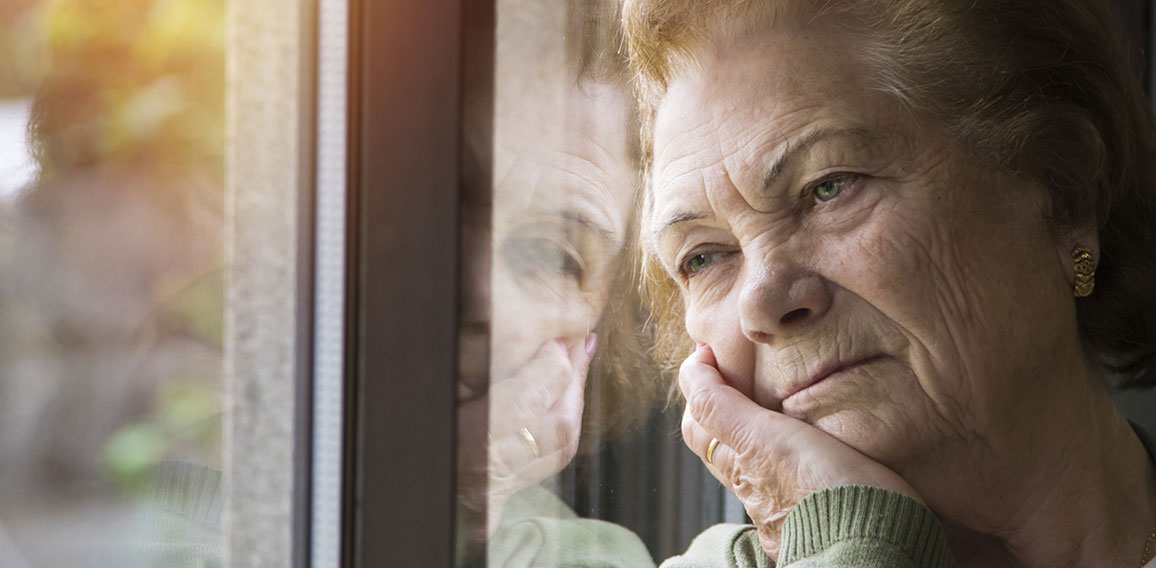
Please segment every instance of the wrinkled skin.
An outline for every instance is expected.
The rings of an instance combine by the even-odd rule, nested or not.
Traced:
[[[486,532],[493,533],[505,504],[514,494],[561,471],[576,455],[581,431],[586,375],[598,343],[594,330],[607,301],[611,280],[620,265],[629,211],[638,184],[625,126],[629,105],[619,88],[586,81],[579,85],[552,76],[521,86],[515,81],[498,85],[494,143],[493,205],[464,210],[464,231],[470,293],[463,305],[466,318],[461,337],[459,396],[461,407],[460,497],[468,509],[487,509]],[[533,436],[537,456],[521,431],[524,427]],[[488,412],[489,432],[477,428]]]
[[[821,488],[854,483],[884,487],[933,504],[936,511],[979,524],[987,520],[961,502],[958,481],[981,479],[996,493],[1026,471],[1037,433],[1027,424],[1054,424],[1090,387],[1074,321],[1070,251],[1078,243],[1099,253],[1093,231],[1055,232],[1045,223],[1046,192],[1031,180],[996,172],[947,139],[936,124],[874,88],[851,38],[824,31],[821,22],[804,31],[784,27],[761,38],[715,42],[697,68],[673,79],[657,111],[654,136],[653,203],[646,221],[651,249],[683,290],[688,335],[701,346],[683,365],[679,383],[688,403],[682,429],[688,446],[704,458],[712,436],[721,439],[710,470],[744,502],[768,554],[778,556],[778,523],[804,495]]]
[[[719,372],[714,354],[709,347],[702,345],[681,365],[679,386],[689,402],[682,423],[683,436],[691,449],[708,448],[712,436],[721,438],[707,466],[715,477],[727,484],[743,504],[756,527],[763,549],[774,558],[778,558],[781,523],[801,497],[823,488],[852,484],[881,487],[919,499],[918,492],[889,469],[857,452],[849,451],[844,443],[820,430],[775,412],[769,412],[726,385]],[[705,450],[698,452],[706,459]]]

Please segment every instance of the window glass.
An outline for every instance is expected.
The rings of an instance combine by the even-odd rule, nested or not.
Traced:
[[[459,364],[459,511],[466,543],[458,559],[466,563],[486,559],[489,566],[621,565],[645,566],[681,551],[695,534],[716,521],[742,519],[741,510],[730,510],[721,488],[681,443],[677,405],[668,403],[670,383],[650,362],[633,259],[638,233],[632,217],[640,202],[639,131],[619,24],[617,1],[500,0],[496,2],[491,125],[469,110],[478,86],[466,84],[465,151],[466,194],[463,205],[463,307]],[[482,168],[470,160],[489,160]]]
[[[685,551],[692,538],[716,522],[748,522],[741,504],[721,487],[682,442],[677,394],[672,392],[672,372],[653,366],[637,269],[638,228],[633,218],[642,200],[639,128],[616,0],[497,0],[491,81],[476,81],[475,61],[466,57],[463,154],[461,325],[459,334],[457,504],[460,565],[519,566],[648,566]],[[1119,393],[1118,402],[1133,421],[1151,428],[1154,393]],[[1131,39],[1146,43],[1148,11],[1135,2],[1119,1]]]
[[[228,400],[224,385],[226,269],[225,118],[225,0],[18,0],[0,4],[0,298],[0,566],[219,566],[222,560],[225,457],[222,438]]]

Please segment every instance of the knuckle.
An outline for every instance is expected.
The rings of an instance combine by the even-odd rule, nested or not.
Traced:
[[[697,387],[693,389],[693,393],[688,394],[688,404],[692,409],[701,422],[711,422],[719,413],[726,409],[721,409],[718,399],[709,388],[701,387]]]
[[[687,358],[680,364],[679,371],[679,379],[680,385],[685,379],[689,379],[689,373],[693,372],[693,368],[697,363],[693,356]]]
[[[681,432],[684,439],[687,444],[693,443],[695,435],[695,423],[693,419],[688,413],[684,413],[681,423]]]
[[[545,411],[552,404],[552,393],[546,384],[540,382],[529,386],[522,394],[520,398],[520,405],[523,413],[532,416],[537,415]]]
[[[562,469],[567,465],[576,457],[579,445],[581,424],[580,420],[574,420],[569,418],[565,418],[558,421],[555,426],[555,442],[557,445],[556,452],[557,460],[554,465],[558,469]]]
[[[504,482],[511,476],[514,469],[513,465],[515,461],[506,447],[500,447],[494,449],[491,453],[491,457],[488,470],[489,477],[492,482],[500,483]]]
[[[567,416],[560,419],[557,425],[557,438],[559,446],[566,454],[572,450],[576,451],[580,435],[581,425],[581,416]]]

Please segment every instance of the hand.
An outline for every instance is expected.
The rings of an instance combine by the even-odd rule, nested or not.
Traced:
[[[815,427],[758,405],[723,380],[710,346],[700,345],[680,368],[679,386],[687,402],[682,423],[683,436],[688,447],[701,457],[713,475],[739,498],[756,527],[762,547],[772,559],[778,559],[780,524],[794,506],[805,496],[821,489],[851,484],[874,486],[898,492],[920,500],[916,491],[896,473]],[[712,438],[719,440],[708,463],[706,457]]]
[[[578,448],[584,402],[584,389],[588,367],[596,347],[596,337],[591,334],[583,344],[568,348],[559,339],[546,342],[514,376],[493,382],[487,396],[461,405],[459,496],[466,508],[478,511],[484,506],[486,510],[486,537],[494,531],[506,502],[517,492],[561,471],[574,457]],[[477,427],[481,422],[481,413],[488,411],[489,425],[488,433]]]

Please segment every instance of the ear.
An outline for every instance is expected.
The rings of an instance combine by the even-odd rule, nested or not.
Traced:
[[[1094,266],[1098,266],[1101,258],[1100,253],[1097,227],[1092,223],[1087,223],[1057,234],[1055,238],[1055,251],[1060,273],[1064,275],[1069,289],[1074,289],[1075,283],[1075,267],[1073,257],[1073,251],[1078,248],[1085,248],[1091,250]]]

